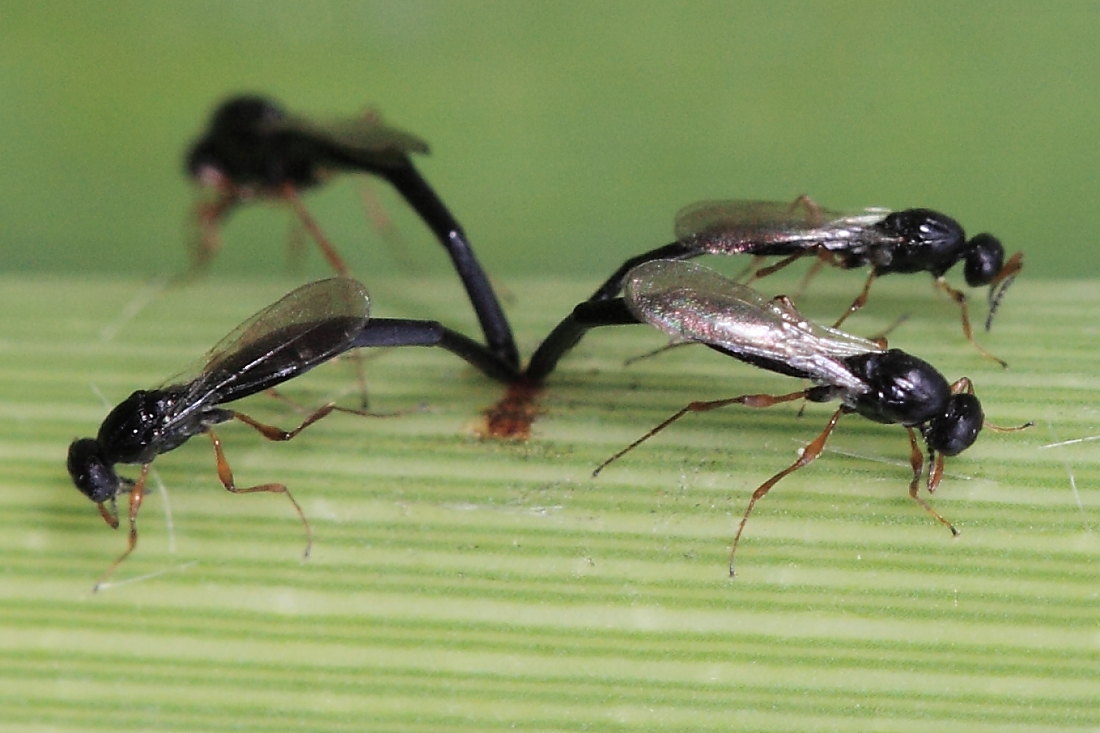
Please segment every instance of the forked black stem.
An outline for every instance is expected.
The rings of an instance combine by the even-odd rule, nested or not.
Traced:
[[[396,319],[378,318],[369,320],[349,348],[415,346],[440,347],[460,357],[491,378],[509,384],[519,379],[520,375],[517,368],[483,345],[434,321],[407,319]]]
[[[523,376],[531,382],[540,382],[553,371],[560,359],[580,341],[590,328],[605,326],[639,324],[638,319],[630,312],[622,298],[591,300],[578,304],[571,313],[557,325],[535,351]]]
[[[502,361],[517,371],[519,367],[519,357],[510,326],[498,300],[460,225],[425,179],[409,161],[406,165],[379,170],[379,174],[385,177],[431,229],[450,256],[476,313],[489,349]]]

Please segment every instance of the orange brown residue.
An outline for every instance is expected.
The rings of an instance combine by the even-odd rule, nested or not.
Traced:
[[[525,441],[529,438],[531,425],[541,411],[536,401],[542,389],[541,385],[525,381],[519,381],[511,384],[503,398],[494,405],[484,411],[485,420],[475,429],[480,437],[485,438]]]

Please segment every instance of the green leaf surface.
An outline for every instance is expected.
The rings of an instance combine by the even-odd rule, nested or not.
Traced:
[[[622,360],[662,344],[660,334],[640,326],[592,332],[551,377],[528,443],[481,441],[471,428],[503,390],[442,351],[409,348],[368,355],[372,406],[383,411],[425,407],[391,419],[332,415],[289,443],[270,443],[240,424],[218,431],[241,484],[283,480],[296,494],[317,533],[312,559],[302,562],[303,529],[285,499],[275,495],[229,496],[217,483],[209,442],[201,436],[159,459],[140,519],[141,545],[101,593],[91,587],[126,543],[70,485],[63,463],[68,441],[94,432],[110,405],[186,366],[235,324],[297,283],[213,280],[167,290],[133,280],[8,275],[0,278],[0,461],[0,720],[5,731],[759,731],[1096,730],[1100,723],[1097,533],[1100,477],[1096,281],[1032,282],[1024,273],[983,344],[1012,365],[1005,371],[976,354],[962,338],[954,309],[918,278],[879,283],[866,310],[845,324],[855,333],[874,333],[902,313],[912,314],[890,340],[939,366],[948,378],[972,377],[990,420],[1005,426],[1035,420],[1029,432],[983,434],[971,450],[948,461],[945,479],[931,503],[963,531],[955,540],[907,497],[908,444],[901,428],[845,417],[820,460],[782,481],[756,509],[739,549],[737,579],[726,578],[728,543],[750,493],[819,432],[832,408],[826,405],[731,408],[688,417],[592,479],[591,468],[689,400],[796,389],[795,383],[692,346],[623,367]],[[405,278],[371,283],[377,316],[440,318],[470,331],[472,322],[450,280]],[[525,354],[595,281],[507,281],[517,337]],[[301,404],[355,401],[354,368],[347,361],[321,366],[284,389]],[[823,321],[840,313],[860,278],[829,273],[799,303]],[[285,403],[257,395],[238,407],[260,419],[290,427],[301,417]]]

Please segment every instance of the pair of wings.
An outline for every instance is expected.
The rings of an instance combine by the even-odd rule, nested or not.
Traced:
[[[264,128],[264,133],[283,133],[307,141],[333,160],[349,166],[402,166],[410,153],[429,153],[429,147],[426,142],[412,134],[386,125],[376,111],[369,111],[360,117],[325,123],[292,116],[268,123]]]
[[[350,348],[369,318],[369,297],[362,283],[350,278],[337,277],[305,284],[249,318],[224,337],[196,364],[163,385],[184,385],[186,389],[166,418],[166,429],[206,406],[233,401],[270,388],[301,374]]]
[[[327,123],[318,123],[301,118],[291,117],[277,125],[290,129],[295,129],[324,141],[350,149],[371,152],[391,151],[405,153],[429,153],[429,146],[425,141],[414,135],[386,125],[377,111],[370,110],[361,117]]]
[[[810,322],[784,298],[769,299],[747,286],[733,281],[706,267],[688,261],[654,260],[635,267],[627,276],[623,298],[634,316],[666,333],[675,340],[706,343],[720,347],[752,363],[781,363],[819,383],[861,392],[867,385],[843,362],[847,357],[884,350],[878,343]]]
[[[675,237],[698,251],[713,254],[763,253],[793,252],[817,246],[830,250],[844,250],[856,244],[866,246],[895,241],[892,237],[873,228],[891,212],[887,209],[873,208],[847,214],[819,207],[805,197],[789,203],[751,200],[706,201],[690,205],[678,212],[675,221]]]

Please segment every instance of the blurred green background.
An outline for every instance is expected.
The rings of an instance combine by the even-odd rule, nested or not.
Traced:
[[[57,731],[628,731],[1095,731],[1097,523],[1096,233],[1100,3],[1046,2],[286,2],[0,0],[0,494],[0,727],[6,733]],[[984,344],[1013,365],[1002,371],[964,343],[953,304],[931,296],[926,276],[876,286],[873,305],[851,321],[855,333],[873,333],[917,302],[930,308],[896,336],[953,378],[972,375],[992,421],[1039,424],[1022,434],[989,435],[950,467],[935,506],[966,529],[955,543],[907,498],[904,431],[852,418],[839,428],[826,457],[787,481],[754,516],[735,585],[725,579],[726,543],[748,493],[818,431],[829,408],[724,411],[687,420],[594,482],[591,467],[688,400],[791,389],[786,380],[688,349],[622,370],[623,360],[662,341],[631,329],[584,342],[555,377],[531,443],[480,442],[469,431],[480,410],[500,397],[499,387],[432,349],[390,351],[369,363],[372,400],[381,409],[430,408],[387,421],[334,416],[285,446],[227,426],[224,437],[241,481],[286,480],[318,531],[314,560],[297,563],[301,527],[282,500],[228,498],[215,481],[209,447],[200,439],[155,462],[162,486],[142,514],[142,546],[121,570],[117,589],[90,598],[87,591],[124,542],[72,488],[62,465],[67,442],[94,429],[111,402],[180,368],[239,320],[303,280],[331,272],[311,246],[302,273],[287,270],[288,212],[261,205],[234,214],[210,279],[181,288],[141,287],[148,278],[182,271],[192,189],[181,173],[181,154],[221,97],[244,90],[269,93],[300,114],[350,117],[371,105],[433,146],[417,163],[466,227],[488,271],[516,296],[507,306],[523,351],[626,256],[669,242],[675,211],[694,200],[732,197],[788,200],[805,192],[831,208],[932,206],[1027,253],[1026,269]],[[348,177],[307,197],[313,212],[388,316],[437,318],[473,332],[441,248],[389,190],[373,184],[401,237],[389,243],[366,223],[361,179]],[[352,388],[349,365],[331,365],[293,383],[291,395],[317,405]],[[815,282],[813,313],[836,317],[864,278],[833,273]],[[289,408],[258,396],[246,410],[280,426],[294,424]]]
[[[4,271],[102,272],[135,275],[176,272],[186,264],[185,219],[193,195],[181,172],[181,151],[200,129],[212,105],[229,93],[250,89],[272,94],[294,111],[321,117],[353,115],[373,104],[389,122],[427,138],[433,151],[419,166],[463,222],[491,274],[592,271],[594,281],[626,256],[669,241],[674,212],[699,199],[734,197],[789,199],[806,192],[831,208],[929,206],[952,214],[972,233],[986,229],[1027,254],[1028,276],[1069,276],[1093,273],[1095,223],[1100,5],[1094,2],[545,2],[75,2],[6,0],[0,8],[0,249]],[[425,229],[380,185],[374,186],[402,234],[398,252],[367,227],[353,179],[309,195],[310,206],[357,273],[368,281],[390,271],[446,271],[447,263]],[[284,274],[288,213],[255,206],[231,218],[216,273]],[[319,254],[309,251],[308,274],[327,272]]]

